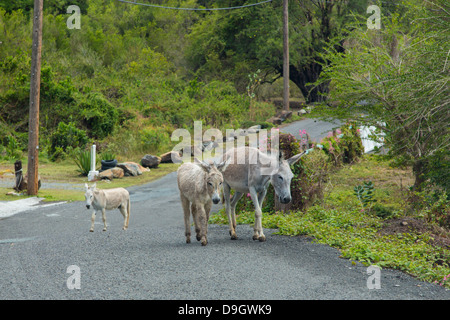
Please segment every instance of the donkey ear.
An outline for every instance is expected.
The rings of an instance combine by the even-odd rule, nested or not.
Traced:
[[[205,171],[209,172],[211,168],[210,164],[207,163],[203,161],[201,161],[196,158],[194,158],[194,163],[198,165],[204,169]]]
[[[85,189],[88,190],[89,188],[88,184],[86,182],[85,184]]]
[[[95,189],[96,187],[96,183],[94,183],[91,188],[91,189]]]
[[[219,171],[223,173],[225,171],[229,164],[229,159],[226,160],[220,163],[216,166]]]
[[[295,164],[296,162],[300,160],[301,157],[305,154],[306,154],[306,152],[302,152],[302,153],[295,155],[288,159],[287,160],[288,164],[291,165]]]

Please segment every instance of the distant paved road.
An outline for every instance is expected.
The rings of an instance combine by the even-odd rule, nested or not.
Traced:
[[[303,237],[290,237],[274,235],[274,230],[265,230],[267,242],[252,241],[252,226],[237,226],[239,240],[230,241],[227,226],[209,225],[208,245],[203,248],[197,240],[189,245],[185,243],[183,217],[174,172],[158,180],[145,185],[129,188],[131,196],[131,217],[128,231],[121,230],[123,220],[118,210],[107,213],[109,229],[103,233],[101,218],[97,217],[95,233],[89,233],[91,211],[86,210],[84,203],[79,202],[57,205],[25,212],[0,220],[0,299],[222,299],[282,299],[450,299],[450,292],[436,285],[422,282],[401,272],[382,269],[381,274],[381,289],[368,289],[367,284],[368,277],[366,268],[360,264],[354,265],[348,260],[339,258],[339,251],[328,246],[314,243]],[[68,289],[66,280],[73,275],[66,272],[71,264],[80,268],[80,289]]]
[[[299,130],[304,130],[308,133],[312,140],[319,142],[323,138],[327,136],[328,132],[336,128],[339,128],[342,124],[342,122],[338,120],[330,121],[324,121],[316,119],[306,119],[291,123],[289,125],[280,128],[280,131],[294,135],[296,138],[300,138]]]

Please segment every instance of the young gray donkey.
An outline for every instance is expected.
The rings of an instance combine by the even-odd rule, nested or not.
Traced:
[[[227,163],[223,162],[216,166],[215,163],[209,164],[195,158],[194,163],[184,163],[178,168],[177,175],[177,179],[184,216],[186,243],[190,243],[191,228],[190,227],[190,213],[192,213],[195,227],[197,241],[200,241],[203,246],[207,245],[207,226],[212,203],[216,204],[220,202],[220,198],[219,194],[223,183],[222,171],[226,169]]]
[[[94,225],[96,213],[100,211],[102,212],[102,217],[104,225],[103,231],[107,231],[106,217],[105,210],[119,209],[124,218],[123,230],[127,230],[128,226],[130,214],[130,198],[129,193],[126,189],[122,188],[106,189],[97,189],[95,184],[91,187],[85,184],[86,191],[85,195],[86,201],[86,205],[87,209],[90,209],[91,204],[94,209],[91,219],[91,227],[90,232],[94,232]]]

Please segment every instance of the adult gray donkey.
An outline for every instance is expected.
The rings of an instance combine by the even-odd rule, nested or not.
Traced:
[[[262,152],[256,148],[248,147],[240,147],[231,149],[224,154],[223,160],[228,162],[229,164],[223,174],[224,182],[223,187],[225,206],[228,218],[230,235],[232,240],[237,239],[236,230],[236,223],[235,208],[238,201],[244,194],[249,193],[255,208],[255,219],[253,240],[265,241],[265,237],[262,226],[262,215],[261,206],[265,197],[270,182],[273,185],[275,192],[281,203],[289,203],[291,200],[290,186],[293,175],[290,166],[298,161],[306,152],[295,155],[287,160],[283,159],[281,153],[276,155],[267,154]],[[231,189],[236,191],[231,201],[230,199],[230,193]]]

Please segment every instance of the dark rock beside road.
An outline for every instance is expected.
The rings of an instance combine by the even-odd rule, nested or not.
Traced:
[[[146,154],[141,160],[141,164],[143,167],[150,168],[154,168],[158,167],[159,163],[161,162],[161,158],[157,156],[149,155],[151,154]]]

